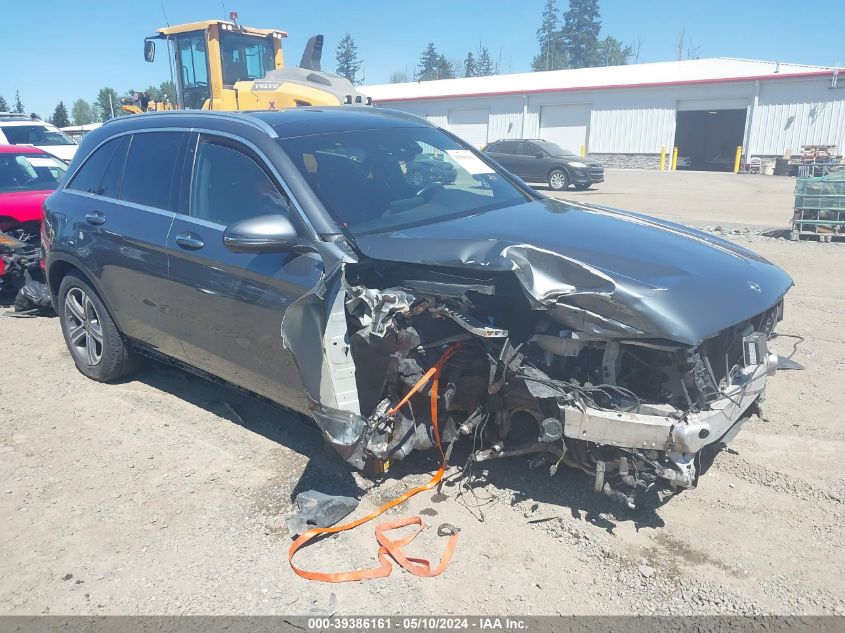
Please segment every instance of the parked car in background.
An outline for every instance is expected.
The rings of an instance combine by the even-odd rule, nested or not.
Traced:
[[[436,155],[428,153],[424,153],[406,164],[406,177],[408,181],[415,185],[422,186],[433,183],[450,184],[454,182],[457,174],[457,170],[452,163],[444,159],[443,155]]]
[[[50,123],[36,119],[24,114],[0,112],[0,144],[21,145],[30,145],[43,150],[69,163],[75,154],[78,147],[76,142]]]
[[[588,157],[582,157],[551,142],[537,139],[510,139],[497,141],[486,146],[483,151],[505,168],[527,182],[533,183],[544,182],[554,191],[562,191],[572,185],[579,190],[586,190],[592,185],[604,181],[604,167],[597,161]]]
[[[785,272],[741,246],[700,231],[634,213],[544,197],[466,143],[419,118],[389,110],[342,106],[247,113],[196,112],[140,114],[111,121],[86,136],[62,186],[46,200],[42,235],[49,286],[69,352],[82,374],[104,382],[128,375],[140,353],[224,380],[311,416],[327,440],[348,463],[360,469],[372,461],[384,467],[414,452],[439,446],[441,436],[474,442],[472,461],[530,455],[552,475],[562,463],[591,473],[596,489],[633,507],[635,494],[656,483],[678,490],[696,485],[700,451],[723,440],[763,393],[779,359],[766,346],[783,314],[783,296],[793,283]],[[407,182],[405,169],[431,148],[458,172],[453,184]],[[425,393],[416,390],[442,372]]]
[[[27,274],[38,268],[40,260],[40,234],[44,200],[60,185],[68,166],[62,161],[36,147],[0,145],[0,292],[17,291],[27,280]]]

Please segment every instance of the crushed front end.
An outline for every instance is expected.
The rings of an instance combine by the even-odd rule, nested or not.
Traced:
[[[595,489],[633,508],[638,493],[653,487],[676,491],[697,485],[700,452],[707,446],[730,438],[764,395],[767,377],[777,369],[778,359],[767,347],[783,312],[783,292],[758,312],[696,341],[654,325],[674,321],[658,310],[651,316],[644,302],[619,298],[660,294],[661,288],[643,291],[584,264],[530,247],[511,247],[501,252],[511,263],[510,269],[478,267],[463,269],[371,261],[344,264],[323,288],[288,314],[282,331],[298,359],[322,353],[322,369],[302,372],[313,403],[313,415],[328,441],[352,465],[385,464],[434,446],[428,388],[422,390],[395,414],[391,411],[451,345],[460,347],[440,371],[438,409],[442,441],[446,446],[464,437],[472,444],[470,459],[476,462],[521,456],[554,475],[562,464],[581,469],[593,477]],[[320,347],[303,348],[309,330],[323,339]]]

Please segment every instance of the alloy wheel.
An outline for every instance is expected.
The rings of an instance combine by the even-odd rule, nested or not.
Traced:
[[[76,358],[90,366],[95,366],[100,363],[103,353],[103,332],[98,313],[88,293],[77,287],[73,287],[67,292],[64,303],[64,318],[67,332],[69,347]]]
[[[550,184],[551,188],[556,190],[563,189],[566,183],[566,179],[564,173],[557,171],[553,172],[550,178]]]

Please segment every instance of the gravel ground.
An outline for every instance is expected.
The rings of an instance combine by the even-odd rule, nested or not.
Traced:
[[[327,613],[668,614],[845,614],[845,505],[845,480],[837,463],[845,442],[841,413],[845,388],[845,244],[796,243],[757,235],[760,229],[787,226],[792,179],[705,174],[608,171],[608,182],[586,193],[568,192],[566,197],[644,211],[701,226],[722,227],[734,239],[784,267],[796,281],[779,331],[807,337],[794,358],[808,367],[804,372],[783,372],[772,378],[761,418],[752,418],[729,448],[718,453],[698,488],[631,512],[594,493],[587,476],[564,468],[552,478],[519,460],[491,463],[472,495],[457,496],[454,467],[441,491],[423,493],[387,515],[390,519],[420,513],[430,525],[408,550],[436,560],[445,542],[433,528],[446,521],[463,529],[449,570],[435,579],[418,578],[397,569],[389,578],[337,586],[310,582],[293,575],[285,558],[290,541],[283,520],[297,491],[311,488],[360,496],[359,515],[424,480],[435,465],[431,456],[415,455],[377,483],[354,473],[324,448],[317,432],[290,414],[153,362],[132,378],[107,386],[87,380],[72,367],[55,318],[0,319],[0,334],[12,354],[0,386],[0,614],[323,614]],[[297,560],[304,567],[335,571],[374,565],[377,547],[371,524],[305,549]],[[792,343],[782,338],[774,346],[789,353]],[[459,464],[467,453],[456,450],[452,463]]]

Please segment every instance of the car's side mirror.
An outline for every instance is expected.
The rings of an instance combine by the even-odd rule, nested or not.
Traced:
[[[223,237],[224,245],[234,252],[250,252],[254,253],[269,252],[286,252],[292,250],[297,242],[297,236],[296,229],[288,218],[279,214],[271,214],[246,219],[233,223],[226,228]]]
[[[145,39],[144,44],[144,58],[146,62],[153,62],[155,58],[155,42],[149,39]]]
[[[535,154],[535,158],[542,158],[546,155],[544,154],[545,153],[539,152]]]

